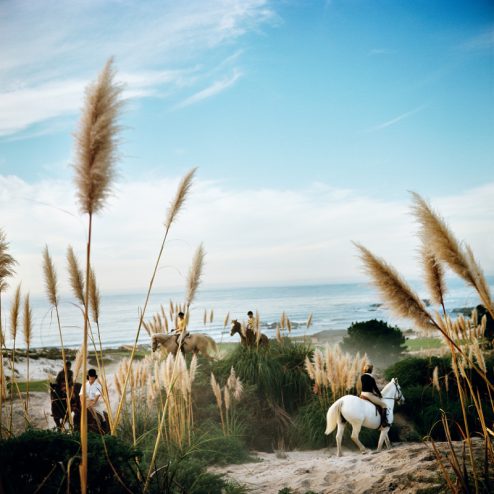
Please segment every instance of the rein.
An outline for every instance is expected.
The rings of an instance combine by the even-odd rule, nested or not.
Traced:
[[[382,397],[382,399],[387,400],[393,400],[396,402],[400,401],[403,397],[403,395],[400,389],[396,387],[397,392],[398,390],[399,396],[397,397]]]

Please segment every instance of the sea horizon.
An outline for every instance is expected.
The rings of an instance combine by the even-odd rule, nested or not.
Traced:
[[[291,285],[200,289],[190,311],[189,331],[206,333],[219,342],[238,342],[238,336],[229,337],[230,325],[224,326],[225,317],[229,314],[229,320],[235,319],[245,321],[248,310],[259,311],[262,332],[272,339],[276,334],[276,325],[284,311],[292,324],[291,336],[311,335],[326,330],[346,330],[352,323],[375,319],[383,320],[404,330],[413,328],[413,324],[409,321],[394,317],[380,298],[376,290],[367,282],[347,282],[304,285]],[[139,308],[143,306],[146,293],[110,293],[101,295],[100,326],[103,347],[116,347],[134,343],[139,320]],[[31,348],[60,346],[60,337],[55,315],[44,295],[32,296],[33,324]],[[68,348],[78,348],[82,340],[83,316],[82,309],[71,296],[61,296],[59,309],[64,345]],[[457,279],[451,279],[448,283],[449,290],[446,295],[446,306],[449,313],[461,308],[477,306],[480,302],[474,291]],[[168,315],[170,302],[183,303],[185,290],[157,291],[151,294],[144,321],[149,321],[162,305]],[[427,292],[419,282],[410,282],[421,298],[428,301]],[[139,339],[139,344],[149,344],[151,339],[143,327]],[[209,319],[211,309],[214,314],[213,321],[204,325],[204,312],[207,311]],[[16,343],[16,348],[26,348],[19,334]],[[9,348],[13,343],[6,330],[6,344]],[[494,285],[494,277],[490,276],[486,279],[492,289]],[[312,314],[312,324],[308,329],[306,325],[309,314]],[[6,314],[5,310],[3,327],[7,328]]]

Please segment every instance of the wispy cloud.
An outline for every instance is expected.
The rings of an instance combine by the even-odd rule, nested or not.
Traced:
[[[241,193],[221,183],[198,181],[186,209],[171,235],[166,264],[157,280],[158,289],[184,285],[180,272],[185,272],[198,240],[203,240],[208,252],[207,283],[290,283],[363,279],[358,260],[351,248],[351,240],[361,241],[394,264],[408,276],[417,276],[415,226],[409,213],[409,197],[398,200],[372,198],[354,190],[340,190],[320,183],[301,189],[252,188]],[[105,212],[94,221],[95,236],[94,262],[103,291],[144,288],[166,210],[178,183],[177,177],[153,177],[149,179],[119,184],[118,194],[112,198]],[[43,284],[39,254],[46,242],[59,266],[65,266],[64,256],[68,241],[82,250],[85,243],[85,229],[76,208],[70,181],[50,180],[30,184],[14,176],[0,178],[0,208],[11,251],[18,261],[18,280],[33,293],[41,293]],[[492,226],[494,183],[451,196],[433,197],[432,202],[448,220],[458,237],[469,241],[487,273],[494,273],[494,258],[490,246],[494,240],[494,230]]]
[[[403,113],[389,120],[377,125],[367,129],[367,132],[372,132],[380,130],[394,125],[401,121],[410,117],[426,108],[426,105],[422,105],[412,110],[404,113]]]
[[[475,51],[488,49],[492,49],[494,46],[494,27],[490,27],[490,28],[483,32],[467,40],[461,44],[460,48],[465,51]]]
[[[212,97],[226,90],[235,84],[240,78],[243,74],[239,71],[235,70],[231,76],[221,80],[216,81],[207,87],[197,92],[184,100],[177,105],[176,104],[176,108],[183,108],[194,104],[204,100]]]
[[[134,98],[166,94],[179,97],[181,88],[204,85],[211,80],[211,72],[215,67],[217,79],[225,80],[233,62],[243,54],[236,43],[239,38],[262,25],[277,19],[267,0],[192,0],[185,2],[170,0],[124,1],[110,0],[106,3],[95,0],[50,2],[46,0],[19,0],[2,4],[0,19],[0,44],[2,51],[0,62],[0,105],[2,109],[0,124],[0,135],[7,135],[21,131],[37,123],[78,111],[83,88],[98,72],[108,57],[115,56],[118,69],[128,84],[127,97]]]

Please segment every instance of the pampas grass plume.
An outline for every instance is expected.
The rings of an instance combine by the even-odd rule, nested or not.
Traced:
[[[204,249],[202,244],[200,244],[195,253],[193,260],[192,265],[189,272],[187,280],[187,293],[186,297],[187,301],[187,308],[191,305],[194,299],[197,290],[201,282],[202,273],[205,254]]]
[[[467,245],[465,252],[442,218],[434,212],[427,202],[418,194],[412,192],[413,202],[412,210],[421,227],[420,233],[423,243],[428,245],[436,258],[445,263],[459,276],[468,284],[474,287],[477,291],[487,309],[488,309],[494,317],[494,310],[488,286],[479,265],[476,261],[470,248]]]
[[[0,293],[6,290],[7,286],[6,278],[13,276],[15,273],[14,266],[18,263],[8,252],[8,243],[6,239],[6,235],[2,228],[0,230]]]
[[[31,341],[32,333],[32,310],[30,304],[30,297],[28,293],[25,297],[24,302],[23,326],[24,340],[28,349],[29,349]]]
[[[313,315],[314,314],[310,313],[307,320],[306,325],[307,328],[309,328],[312,324],[313,319]]]
[[[86,91],[85,102],[79,128],[75,135],[76,143],[76,151],[75,180],[81,212],[91,215],[101,210],[107,198],[111,192],[111,183],[115,175],[115,162],[117,158],[116,146],[119,127],[116,122],[122,105],[120,97],[122,88],[114,82],[114,73],[113,60],[110,59],[95,82],[89,85]]]
[[[67,249],[67,258],[69,277],[70,285],[75,296],[78,301],[84,306],[85,303],[84,298],[84,278],[77,259],[74,252],[73,248],[69,245]]]
[[[58,306],[57,277],[54,265],[49,253],[47,245],[43,252],[43,267],[45,279],[45,283],[47,292],[48,300],[52,306]]]
[[[446,285],[444,279],[444,270],[442,266],[427,246],[422,246],[421,257],[423,265],[425,279],[426,285],[428,288],[431,299],[434,304],[443,305],[444,295],[446,291]]]
[[[407,283],[403,280],[396,270],[382,259],[376,257],[366,248],[358,243],[354,243],[359,250],[361,259],[363,261],[365,269],[372,279],[374,284],[395,314],[399,316],[412,319],[421,328],[427,330],[437,329],[433,319],[426,309],[423,302]]]
[[[92,267],[90,270],[88,284],[89,282],[89,300],[93,318],[94,322],[97,323],[99,322],[100,296],[100,293],[97,285],[95,273]]]
[[[196,172],[197,168],[193,168],[183,177],[178,187],[177,192],[174,198],[169,207],[167,217],[165,224],[166,228],[169,228],[177,216],[184,204],[188,194],[192,185],[193,179]]]
[[[18,324],[20,308],[21,294],[21,286],[20,283],[16,289],[11,307],[10,316],[10,321],[11,335],[13,340],[15,340],[17,335]]]

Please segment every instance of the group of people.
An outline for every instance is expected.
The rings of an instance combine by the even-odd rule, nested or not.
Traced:
[[[99,423],[101,423],[103,429],[108,427],[107,416],[104,406],[102,395],[102,388],[97,379],[98,377],[95,369],[89,369],[87,376],[87,381],[85,387],[81,388],[79,395],[86,394],[86,405],[88,409]],[[387,404],[383,399],[380,391],[372,374],[373,370],[373,364],[367,364],[364,369],[360,379],[361,383],[361,392],[360,397],[371,402],[380,408],[381,412],[381,427],[388,427],[389,425],[387,418]],[[186,325],[185,314],[179,311],[175,332],[177,336],[177,345],[182,346],[185,338],[188,336]],[[71,369],[71,362],[66,362],[67,376],[65,380],[65,372],[63,368],[56,377],[56,382],[64,392],[67,382],[71,390],[73,385],[73,372]],[[254,330],[256,322],[252,311],[248,311],[247,315],[248,317],[246,328]]]

